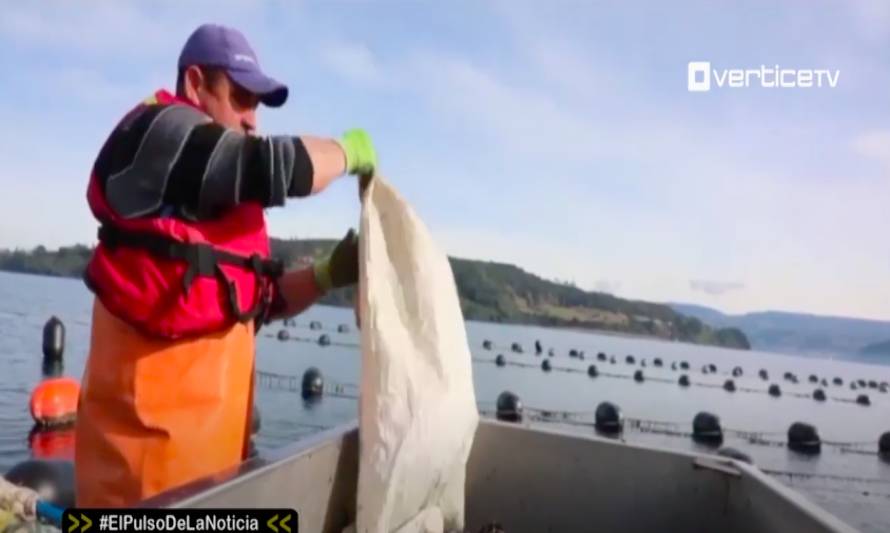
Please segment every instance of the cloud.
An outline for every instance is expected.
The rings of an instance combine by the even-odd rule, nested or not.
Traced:
[[[52,1],[37,3],[5,3],[0,21],[0,39],[7,38],[18,46],[59,50],[74,54],[81,59],[85,56],[131,60],[149,57],[169,58],[171,53],[177,53],[187,35],[199,24],[207,21],[208,9],[213,11],[212,21],[227,24],[235,24],[251,37],[255,32],[249,31],[249,26],[263,15],[264,8],[262,3],[208,0],[196,0],[191,2],[159,1],[147,4],[106,0],[97,0],[92,2],[73,2]]]
[[[73,4],[57,3],[51,8],[45,5],[36,9],[25,3],[11,3],[4,6],[4,15],[0,21],[0,35],[10,37],[17,42],[31,45],[55,47],[106,54],[123,54],[121,43],[129,43],[125,48],[129,54],[141,53],[165,42],[164,27],[161,21],[147,16],[134,3],[98,1],[87,4]]]
[[[88,67],[66,66],[60,68],[32,70],[30,77],[35,83],[37,90],[44,90],[51,94],[63,86],[65,93],[65,105],[72,105],[74,100],[80,103],[118,110],[124,106],[134,104],[148,94],[156,85],[150,82],[155,76],[140,76],[141,81],[117,79],[102,70]]]
[[[471,60],[434,53],[426,53],[412,62],[416,88],[434,110],[445,116],[464,124],[469,132],[480,132],[498,144],[509,153],[530,156],[558,157],[567,161],[586,161],[597,152],[604,139],[587,120],[563,105],[549,93],[529,87],[509,83],[499,78],[494,72],[476,65]]]
[[[600,280],[595,283],[594,288],[595,291],[605,293],[611,294],[615,294],[621,286],[621,284],[619,281],[609,280]]]
[[[852,141],[851,146],[854,152],[862,156],[874,159],[880,162],[886,170],[890,171],[890,130],[873,130],[861,134]]]
[[[875,44],[886,44],[887,39],[890,34],[890,4],[884,0],[858,0],[855,2],[847,2],[843,3],[844,7],[849,8],[853,17],[853,21],[859,30],[857,34],[860,38],[864,38]]]
[[[375,87],[381,85],[385,79],[382,69],[372,51],[365,44],[342,42],[337,42],[322,46],[320,58],[324,66],[335,73],[355,83],[362,85]]]
[[[718,296],[731,291],[743,289],[746,284],[739,282],[722,282],[718,281],[690,280],[690,287],[692,290],[704,292],[710,295]]]
[[[365,44],[343,41],[321,47],[318,57],[325,68],[357,84],[376,87],[385,84],[395,91],[404,92],[421,99],[441,123],[448,123],[460,127],[468,136],[481,135],[507,152],[527,156],[558,157],[565,161],[586,162],[599,153],[608,136],[571,106],[561,101],[556,94],[530,86],[508,82],[492,69],[482,67],[467,57],[421,48],[384,64]],[[567,67],[578,66],[574,61]]]

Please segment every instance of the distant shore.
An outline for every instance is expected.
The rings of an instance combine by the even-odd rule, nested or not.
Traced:
[[[578,331],[588,331],[631,338],[650,338],[664,340],[677,340],[694,344],[750,349],[750,342],[741,330],[731,327],[715,328],[697,318],[685,315],[664,304],[621,299],[610,294],[582,290],[573,284],[544,279],[511,264],[449,257],[449,261],[457,288],[464,317],[470,320],[502,324],[532,325]],[[50,250],[40,245],[31,250],[0,250],[0,270],[22,273],[67,277],[80,277],[94,251],[89,246],[77,245]],[[329,253],[337,241],[316,239],[281,239],[271,238],[271,254],[290,267],[309,264]],[[335,306],[352,307],[354,288],[344,288],[327,293],[318,303]]]

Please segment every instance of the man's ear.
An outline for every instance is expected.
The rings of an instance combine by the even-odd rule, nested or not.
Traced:
[[[183,78],[184,90],[184,97],[195,105],[200,105],[199,93],[204,83],[204,75],[202,71],[198,66],[193,65],[186,68]]]

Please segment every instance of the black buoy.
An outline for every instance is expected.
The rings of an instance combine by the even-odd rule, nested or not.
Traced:
[[[840,377],[837,377],[833,378],[833,384],[836,386],[841,386],[843,385],[843,381]]]
[[[820,388],[814,391],[813,395],[813,399],[817,401],[824,401],[826,400],[826,396],[824,391]]]
[[[633,377],[634,381],[640,383],[644,381],[644,376],[643,371],[638,369],[634,373]]]
[[[63,370],[63,356],[65,344],[65,328],[63,323],[56,316],[52,316],[45,324],[43,331],[42,348],[43,355],[42,364],[42,373],[45,378],[61,377]]]
[[[693,418],[693,438],[696,442],[713,445],[718,445],[722,443],[723,437],[720,421],[718,416],[708,412],[700,412]]]
[[[656,367],[662,367],[663,365],[663,361],[659,358],[655,358],[653,361],[653,365]]]
[[[873,380],[869,380],[868,383],[868,388],[873,389],[879,388],[877,382]]]
[[[867,385],[865,380],[861,379],[860,378],[857,382],[858,387],[863,388],[865,388]]]
[[[828,387],[828,383],[826,379],[824,378],[822,378],[820,382],[820,385],[823,387]]]
[[[768,380],[769,378],[768,372],[764,369],[761,369],[759,372],[759,376],[764,380]]]
[[[626,364],[635,364],[635,360],[634,356],[630,355],[627,355],[625,359]]]
[[[599,361],[603,361],[603,362],[607,360],[606,354],[602,352],[599,352],[597,355],[597,360]]]
[[[818,454],[821,450],[821,441],[815,426],[801,422],[795,422],[788,428],[788,447],[793,450],[801,453],[810,454]]]
[[[349,331],[349,326],[346,324],[340,324],[337,329],[338,333],[348,333]]]
[[[796,384],[798,383],[798,379],[796,375],[792,374],[790,380],[790,382]]]
[[[850,389],[853,390],[857,390],[858,388],[856,383],[855,382],[851,382],[850,385]]]
[[[42,369],[42,376],[45,378],[59,378],[63,377],[64,369],[63,361],[56,361],[43,359],[41,367]]]
[[[505,356],[502,354],[500,354],[496,356],[495,361],[496,366],[501,367],[505,366],[506,362]]]
[[[544,359],[543,361],[542,359],[542,363],[541,367],[543,371],[547,372],[551,371],[551,364],[549,359]]]
[[[261,427],[261,415],[258,407],[254,403],[251,418],[251,434],[255,434],[259,432]]]
[[[781,395],[781,390],[778,384],[771,384],[768,389],[768,394],[771,396],[776,397],[780,397]]]
[[[44,324],[43,334],[42,349],[45,361],[49,359],[56,361],[61,361],[63,356],[65,344],[65,327],[61,320],[54,315]]]
[[[491,350],[492,346],[492,342],[489,340],[484,340],[482,344],[483,349],[487,350]]]
[[[573,358],[578,356],[578,351],[575,349],[570,349],[568,355]]]
[[[712,364],[710,364],[708,365],[710,373],[715,373],[717,372],[717,368],[716,365]]]
[[[750,456],[743,452],[734,448],[728,447],[724,447],[717,450],[717,455],[729,458],[750,464],[754,464]]]
[[[290,337],[289,333],[286,329],[282,329],[278,331],[277,337],[279,341],[287,341]]]
[[[592,364],[588,366],[588,376],[593,377],[597,377],[598,375],[598,371],[596,366]]]
[[[616,364],[616,360],[615,356],[612,356],[609,360],[610,364]]]
[[[41,499],[61,508],[74,507],[75,501],[74,466],[72,461],[56,460],[31,460],[21,462],[11,468],[4,476],[10,483],[29,488],[41,494]]]
[[[536,340],[535,343],[535,349],[536,355],[540,355],[543,351],[543,349],[540,340]]]
[[[733,369],[732,373],[733,377],[741,377],[743,374],[743,370],[742,368],[737,366]]]
[[[305,399],[314,399],[319,398],[323,395],[324,383],[322,374],[316,367],[311,367],[304,372],[302,383],[302,397]]]
[[[792,380],[793,376],[794,375],[790,372],[785,372],[783,376],[784,379],[790,381]]]
[[[809,377],[809,382],[812,383],[818,383],[819,379],[817,375],[811,374]]]
[[[730,379],[729,379],[727,380],[726,380],[723,386],[724,390],[728,391],[729,392],[734,392],[736,391],[736,387],[734,381]]]
[[[292,327],[296,326],[296,321],[292,318],[285,318],[282,324],[286,327]]]
[[[623,428],[623,417],[620,408],[610,402],[602,402],[597,407],[595,414],[595,429],[603,433],[609,434],[613,434],[621,432]]]
[[[687,375],[684,374],[680,376],[678,380],[678,384],[683,387],[687,387],[691,384]]]
[[[869,406],[870,404],[870,399],[868,395],[864,394],[860,394],[856,399],[856,403],[865,406]]]
[[[496,408],[496,419],[509,422],[519,422],[522,420],[523,408],[520,398],[514,393],[510,391],[504,391],[497,397]]]
[[[322,329],[322,324],[318,321],[311,321],[310,324],[310,329],[313,330],[318,330]]]
[[[331,344],[331,342],[330,337],[326,334],[321,334],[318,340],[318,344],[321,346],[327,346]]]
[[[879,439],[878,445],[878,449],[879,453],[882,457],[886,459],[890,459],[890,431],[889,431],[882,434]]]
[[[521,346],[518,342],[514,342],[511,346],[511,350],[516,353],[523,353],[523,350]]]
[[[679,366],[683,370],[689,370],[690,367],[688,362],[684,361],[682,361]]]

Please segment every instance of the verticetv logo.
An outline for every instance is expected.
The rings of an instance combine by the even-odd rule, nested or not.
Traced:
[[[825,86],[835,89],[839,80],[840,71],[824,69],[802,69],[780,68],[778,64],[771,68],[761,64],[760,69],[712,69],[709,61],[694,61],[688,63],[688,91],[693,92],[703,92],[710,91],[712,87],[712,78],[717,88],[746,88],[758,85],[765,88],[821,88]]]

